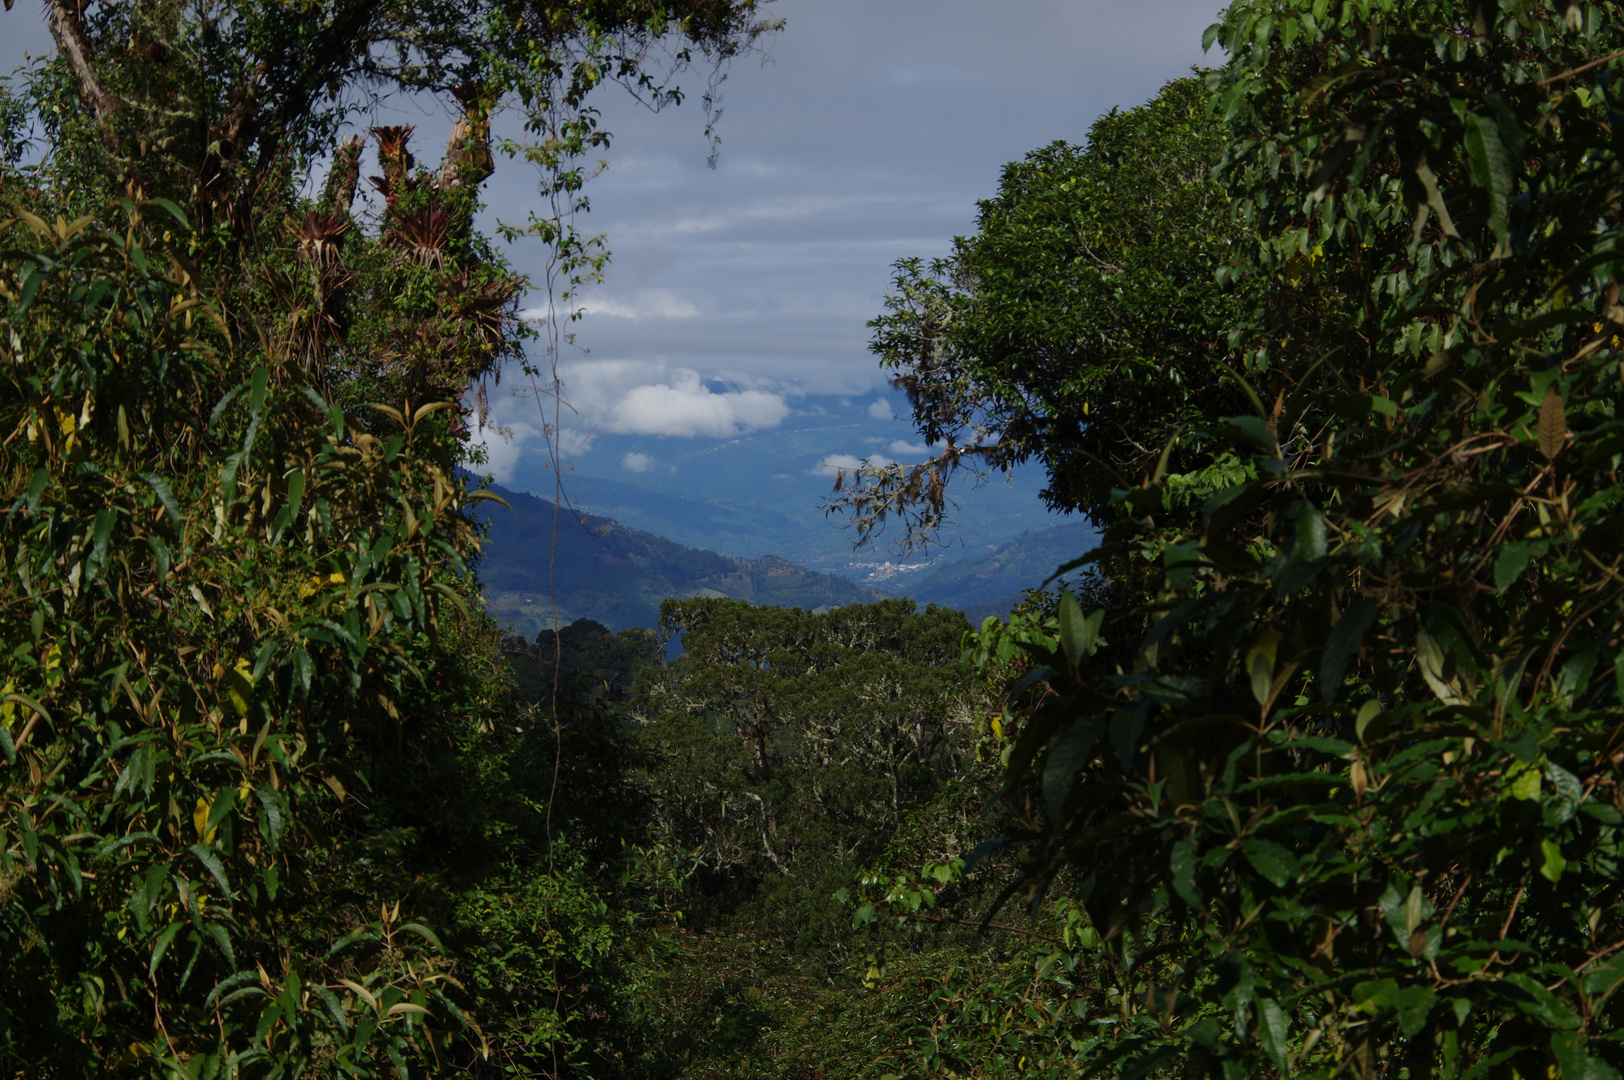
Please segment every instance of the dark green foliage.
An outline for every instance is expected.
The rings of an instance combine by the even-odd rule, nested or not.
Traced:
[[[722,57],[765,30],[746,3],[486,6],[46,5],[62,53],[4,99],[0,246],[0,808],[0,1075],[8,1077],[365,1077],[577,1070],[596,1053],[594,983],[626,921],[609,907],[614,888],[637,889],[638,802],[624,798],[621,730],[588,708],[540,720],[510,696],[492,623],[469,610],[476,537],[456,467],[466,462],[464,392],[518,346],[517,281],[472,226],[479,185],[493,169],[487,110],[500,97],[521,101],[532,133],[546,130],[543,196],[572,204],[578,157],[603,143],[584,95],[607,75],[671,96],[639,61],[654,40]],[[403,131],[376,130],[387,213],[367,228],[349,215],[354,189],[336,180],[318,207],[297,196],[315,158],[354,162],[358,147],[330,139],[360,92],[454,88],[460,120],[437,171],[413,168]],[[494,974],[522,943],[535,960],[516,999]],[[567,263],[582,251],[556,215],[533,228]],[[17,136],[30,125],[45,143],[38,165],[16,167]]]
[[[1051,508],[1100,515],[1124,479],[1154,468],[1171,440],[1174,472],[1183,472],[1187,454],[1179,450],[1195,421],[1245,403],[1241,388],[1220,364],[1238,306],[1233,294],[1220,288],[1213,271],[1235,257],[1245,234],[1213,172],[1224,145],[1224,127],[1209,114],[1202,82],[1193,78],[1170,83],[1153,102],[1096,120],[1085,148],[1058,142],[1006,167],[996,197],[981,203],[976,235],[956,240],[954,255],[927,265],[916,259],[900,261],[886,315],[874,320],[871,347],[911,399],[915,426],[938,449],[939,457],[918,467],[859,471],[837,503],[851,515],[860,539],[876,533],[892,514],[904,520],[904,546],[923,544],[941,522],[946,479],[960,466],[1003,468],[1026,461],[1040,461],[1050,477],[1044,495]]]
[[[1331,4],[1237,2],[1210,33],[1232,58],[1212,79],[1215,107],[1231,126],[1224,171],[1254,236],[1221,270],[1243,298],[1227,362],[1248,378],[1253,407],[1203,423],[1205,453],[1230,447],[1250,465],[1185,523],[1165,517],[1169,480],[1147,469],[1142,487],[1120,491],[1101,550],[1085,560],[1109,567],[1149,562],[1143,607],[1102,627],[1134,653],[1103,663],[1082,606],[1062,604],[1054,634],[1012,643],[995,627],[983,655],[1016,657],[1020,719],[1007,782],[1026,866],[1010,892],[1035,901],[1049,883],[1068,881],[1111,955],[1132,968],[1140,997],[1123,1006],[1117,1041],[1075,1067],[1124,1075],[1617,1077],[1624,1064],[1618,998],[1621,710],[1619,345],[1617,60],[1624,20],[1616,5]]]
[[[588,619],[580,619],[556,632],[542,630],[533,644],[514,637],[504,641],[503,652],[514,678],[516,692],[528,702],[550,706],[557,688],[567,692],[623,696],[629,692],[641,669],[661,660],[661,648],[657,635],[651,630],[636,627],[613,634],[601,624]]]
[[[650,768],[646,778],[661,835],[696,861],[687,908],[718,917],[747,918],[758,931],[804,951],[838,949],[846,938],[828,898],[881,853],[909,813],[932,801],[966,769],[974,718],[973,701],[956,664],[966,623],[958,612],[935,608],[917,614],[908,600],[846,607],[820,615],[715,599],[669,601],[662,607],[662,630],[678,635],[687,654],[673,664],[644,672],[634,704]]]

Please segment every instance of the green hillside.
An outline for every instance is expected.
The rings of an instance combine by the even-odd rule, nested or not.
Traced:
[[[612,519],[575,513],[565,507],[555,515],[551,501],[493,486],[490,490],[511,504],[485,503],[486,542],[479,566],[487,606],[506,629],[528,638],[555,624],[563,626],[586,617],[614,631],[657,624],[659,603],[668,597],[720,596],[762,604],[820,610],[884,598],[885,594],[834,575],[814,572],[772,555],[750,560],[689,547],[620,524]]]

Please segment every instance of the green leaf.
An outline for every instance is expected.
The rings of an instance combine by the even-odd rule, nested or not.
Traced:
[[[1491,984],[1500,996],[1525,1014],[1554,1029],[1573,1030],[1581,1026],[1581,1020],[1569,1010],[1565,1004],[1543,985],[1529,976],[1521,973],[1512,973],[1499,980],[1498,984]]]
[[[159,500],[172,527],[177,531],[181,528],[182,518],[178,503],[169,485],[165,480],[153,473],[139,473],[137,477],[151,488]]]
[[[157,581],[161,583],[167,580],[170,567],[170,554],[168,546],[161,536],[155,533],[147,536],[147,542],[154,555],[155,568]]]
[[[209,419],[209,428],[214,427],[234,400],[248,389],[248,384],[242,382],[226,393],[212,409]]]
[[[1242,844],[1242,851],[1248,861],[1257,872],[1277,887],[1283,887],[1298,874],[1299,868],[1296,860],[1289,850],[1277,843],[1249,836]]]
[[[1584,975],[1582,986],[1586,994],[1605,997],[1612,994],[1624,980],[1624,956],[1616,955],[1601,966],[1593,968]]]
[[[1264,627],[1254,638],[1246,654],[1246,667],[1253,695],[1260,705],[1267,705],[1273,693],[1274,675],[1279,636],[1273,628]]]
[[[154,975],[162,959],[176,935],[187,924],[179,922],[171,924],[160,932],[154,944],[149,965],[149,976]]]
[[[1085,641],[1085,619],[1078,602],[1070,590],[1063,590],[1060,598],[1058,616],[1060,645],[1069,663],[1074,669],[1088,653]]]
[[[279,846],[283,828],[283,814],[279,802],[279,796],[273,791],[263,788],[257,788],[256,793],[261,803],[264,816],[262,830],[268,846],[274,850]]]
[[[229,898],[233,895],[223,866],[216,852],[201,844],[192,844],[188,849],[214,878],[221,888],[223,896]]]
[[[191,227],[187,215],[176,203],[169,199],[161,196],[150,198],[147,202],[164,210],[175,220],[182,232],[191,232]]]
[[[1326,533],[1326,522],[1318,508],[1309,503],[1305,503],[1297,518],[1293,551],[1293,557],[1298,560],[1305,561],[1323,558],[1327,552]]]
[[[1532,765],[1517,763],[1508,768],[1505,779],[1505,787],[1510,798],[1525,801],[1539,800],[1541,793],[1541,771]]]
[[[1549,548],[1549,540],[1531,540],[1510,543],[1503,546],[1495,560],[1493,573],[1496,588],[1504,590],[1520,578],[1531,559],[1545,554]]]
[[[205,836],[212,834],[220,824],[235,808],[238,796],[238,790],[234,787],[227,787],[220,790],[212,800],[204,831]]]
[[[1471,113],[1466,120],[1465,145],[1474,180],[1488,192],[1490,207],[1488,224],[1500,250],[1506,253],[1510,251],[1508,207],[1512,184],[1512,171],[1510,158],[1502,142],[1499,129],[1494,120]]]
[[[1321,697],[1326,702],[1334,701],[1340,690],[1348,663],[1362,644],[1365,635],[1378,613],[1378,604],[1371,598],[1361,598],[1349,604],[1330,631],[1322,650],[1319,677]]]
[[[1078,771],[1087,761],[1095,744],[1106,728],[1107,720],[1103,714],[1076,719],[1061,735],[1050,750],[1044,765],[1042,781],[1046,810],[1050,821],[1058,824]]]
[[[1554,883],[1559,881],[1567,865],[1567,861],[1562,854],[1560,844],[1548,838],[1541,841],[1541,850],[1544,857],[1539,871],[1546,879]]]
[[[439,952],[444,952],[445,949],[438,936],[428,927],[420,923],[412,922],[401,925],[400,929],[411,932],[421,937]]]
[[[206,921],[203,925],[204,932],[210,936],[219,947],[223,955],[233,967],[236,963],[235,950],[227,931],[220,923],[212,921]]]
[[[237,971],[223,979],[214,987],[206,998],[204,1004],[205,1009],[235,988],[258,980],[258,970],[250,968]]]
[[[1185,838],[1176,842],[1171,851],[1170,859],[1171,883],[1175,891],[1191,908],[1200,909],[1202,902],[1202,897],[1195,883],[1195,875],[1198,863],[1195,854],[1195,845],[1191,839]]]
[[[1406,1039],[1413,1038],[1424,1029],[1427,1019],[1438,997],[1432,988],[1424,985],[1412,985],[1398,992],[1393,998],[1393,1004],[1398,1013],[1402,1033]]]
[[[1272,453],[1275,449],[1275,443],[1266,421],[1256,416],[1239,416],[1226,419],[1225,423],[1236,429],[1250,441],[1263,450]]]
[[[1285,1013],[1277,1002],[1270,998],[1259,998],[1257,1002],[1258,1012],[1258,1036],[1263,1048],[1284,1075],[1288,1068],[1287,1056],[1289,1049],[1289,1025]]]
[[[30,513],[37,512],[44,492],[49,480],[49,473],[43,467],[35,470],[30,482],[25,499],[25,506]]]
[[[107,557],[107,545],[117,521],[117,511],[111,507],[104,507],[96,513],[92,528],[92,552],[90,562],[95,567],[91,575],[91,580],[96,580],[105,564]]]

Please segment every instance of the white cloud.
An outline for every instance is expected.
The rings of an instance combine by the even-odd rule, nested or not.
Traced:
[[[523,443],[539,435],[539,430],[530,424],[520,422],[504,425],[507,435],[492,427],[476,429],[470,441],[484,448],[486,459],[481,471],[490,473],[497,483],[505,484],[511,481],[515,467],[523,451]]]
[[[639,386],[625,395],[610,418],[609,430],[619,433],[689,437],[702,435],[717,438],[730,437],[744,430],[750,431],[776,427],[789,415],[788,406],[780,395],[754,390],[714,393],[700,381],[696,372],[684,371],[669,383]]]
[[[894,418],[894,411],[889,401],[882,397],[876,400],[868,407],[869,416],[878,420],[890,420]]]
[[[911,458],[917,460],[923,460],[933,455],[932,448],[925,444],[911,444],[904,440],[898,439],[890,442],[887,448],[890,453],[900,458]]]
[[[712,233],[743,224],[797,221],[811,218],[826,218],[849,212],[856,206],[887,205],[902,202],[904,198],[888,193],[875,193],[870,195],[836,197],[825,195],[762,198],[745,205],[737,205],[722,211],[708,211],[650,219],[635,223],[630,227],[660,237],[687,236]],[[759,178],[764,174],[757,168],[750,173]]]
[[[712,389],[695,369],[671,366],[661,361],[610,361],[588,360],[563,365],[560,373],[565,396],[573,412],[567,426],[618,434],[726,438],[745,432],[777,427],[790,413],[784,394],[763,384],[749,385],[744,379],[728,380],[723,389]]]
[[[586,314],[626,319],[637,321],[647,318],[666,319],[687,319],[697,317],[701,313],[698,307],[671,290],[655,289],[633,293],[624,298],[589,296],[582,301],[582,307]]]
[[[876,454],[865,458],[859,458],[851,454],[837,453],[826,456],[809,472],[816,475],[836,476],[842,472],[866,467],[870,468],[896,464],[893,460]]]
[[[643,473],[649,471],[657,462],[652,456],[636,452],[628,452],[622,459],[622,464],[625,469],[634,473]]]

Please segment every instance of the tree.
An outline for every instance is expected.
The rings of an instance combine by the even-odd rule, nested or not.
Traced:
[[[646,774],[657,831],[708,868],[693,887],[716,892],[722,909],[749,908],[758,927],[805,947],[839,945],[827,898],[880,851],[910,812],[926,804],[963,773],[974,719],[974,696],[959,669],[960,638],[969,627],[960,613],[932,606],[919,613],[904,599],[841,608],[822,614],[755,606],[736,600],[697,598],[662,605],[662,632],[679,636],[687,654],[669,666],[645,670],[632,703],[647,760],[660,765]]]
[[[1090,1064],[1138,1076],[1179,1069],[1187,1076],[1618,1076],[1623,927],[1617,876],[1621,699],[1619,432],[1616,71],[1624,24],[1614,5],[1249,2],[1234,3],[1207,36],[1232,58],[1212,79],[1213,108],[1232,125],[1222,170],[1254,235],[1248,250],[1221,269],[1252,301],[1238,324],[1253,411],[1205,426],[1205,438],[1242,449],[1252,472],[1206,500],[1198,521],[1167,521],[1165,475],[1121,493],[1098,562],[1148,552],[1158,562],[1140,618],[1103,629],[1137,638],[1131,666],[1099,662],[1096,619],[1064,599],[1054,641],[1030,641],[1006,793],[1031,811],[1013,835],[1027,863],[1009,892],[1034,899],[1066,873],[1111,954],[1131,966],[1143,996],[1124,1000],[1119,1040]]]
[[[604,144],[588,96],[603,81],[622,81],[663,102],[678,94],[666,78],[702,54],[725,59],[768,30],[749,0],[717,3],[210,5],[47,6],[59,50],[22,99],[47,138],[37,165],[6,154],[0,407],[3,553],[0,557],[0,1071],[19,1076],[407,1075],[411,1069],[567,1072],[588,1049],[558,958],[589,956],[615,929],[584,861],[588,838],[553,835],[580,815],[504,774],[543,746],[560,753],[557,726],[524,714],[501,677],[495,628],[472,611],[470,493],[453,470],[467,460],[465,391],[519,348],[514,311],[522,285],[472,224],[479,188],[503,148],[543,164],[545,209],[528,224],[571,267],[594,255],[569,228],[585,154]],[[460,117],[438,170],[416,168],[406,128],[374,128],[383,211],[372,219],[353,210],[364,142],[340,136],[359,105],[389,91],[448,95]],[[499,906],[492,933],[537,942],[546,961],[523,1015],[486,1007],[507,999],[458,973],[487,973],[462,917]],[[505,101],[521,108],[533,145],[493,145],[488,118]],[[529,905],[484,905],[505,879],[529,886]],[[332,162],[320,197],[304,199],[300,182],[322,161]]]
[[[959,467],[1003,469],[1029,461],[1040,461],[1049,477],[1043,498],[1054,509],[1101,515],[1114,490],[1153,466],[1168,446],[1174,473],[1192,456],[1178,446],[1188,441],[1193,423],[1238,407],[1246,399],[1226,366],[1237,299],[1214,279],[1244,235],[1223,188],[1211,175],[1223,149],[1225,125],[1209,114],[1200,78],[1171,82],[1148,104],[1099,118],[1085,148],[1057,142],[1005,167],[997,196],[981,203],[976,235],[956,240],[952,257],[926,264],[916,259],[899,261],[886,315],[873,321],[872,349],[910,399],[915,427],[939,452],[923,464],[859,469],[841,476],[835,505],[850,515],[859,541],[879,532],[890,515],[903,518],[905,548],[924,544],[943,518],[948,479]]]

